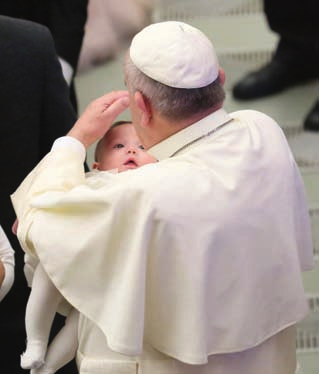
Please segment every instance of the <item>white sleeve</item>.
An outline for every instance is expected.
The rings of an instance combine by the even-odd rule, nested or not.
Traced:
[[[11,288],[14,280],[14,268],[15,264],[14,257],[14,252],[8,239],[1,226],[0,227],[0,258],[4,266],[5,270],[5,275],[4,280],[0,288],[0,302],[4,298]]]
[[[85,159],[86,153],[85,147],[84,146],[80,141],[75,138],[68,136],[64,136],[55,140],[52,146],[51,152],[52,151],[53,152],[61,150],[71,150],[78,153],[83,159]]]
[[[65,60],[59,56],[59,60],[61,65],[63,75],[68,85],[69,86],[70,86],[73,75],[73,69],[71,65]]]

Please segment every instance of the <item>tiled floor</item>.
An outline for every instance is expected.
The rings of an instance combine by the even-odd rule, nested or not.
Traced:
[[[277,40],[276,35],[269,31],[262,13],[240,15],[200,17],[186,21],[202,29],[213,41],[222,65],[226,72],[226,83],[227,97],[225,106],[228,111],[243,109],[256,109],[264,112],[275,118],[285,132],[296,159],[299,163],[304,180],[313,224],[313,233],[315,248],[318,254],[319,244],[319,133],[306,133],[301,130],[304,117],[314,102],[315,98],[319,96],[319,82],[310,82],[301,86],[297,86],[271,97],[247,102],[238,102],[231,97],[231,87],[245,72],[255,68],[269,59]],[[303,374],[319,374],[319,271],[317,262],[316,269],[304,275],[304,282],[306,291],[313,303],[313,311],[308,319],[304,323],[300,324],[301,332],[298,343],[299,347],[298,356],[303,368]],[[76,80],[80,112],[84,109],[91,100],[111,90],[125,89],[122,72],[123,54],[120,53],[117,58],[78,76]],[[92,163],[93,145],[88,153],[88,163]],[[129,118],[129,113],[125,112],[120,118]],[[234,1],[239,4],[240,0]],[[201,0],[202,4],[207,3]]]

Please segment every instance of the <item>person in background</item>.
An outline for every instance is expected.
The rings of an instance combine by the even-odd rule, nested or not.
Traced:
[[[84,36],[87,17],[88,0],[0,0],[0,14],[12,17],[29,20],[43,25],[49,28],[54,40],[56,50],[61,64],[64,77],[69,85],[71,102],[78,113],[78,106],[74,80],[76,73]]]
[[[1,226],[0,227],[0,302],[4,298],[11,288],[14,281],[14,267],[15,265],[14,252],[8,239],[6,235]]]
[[[235,99],[242,100],[249,100],[268,96],[284,90],[294,85],[303,84],[311,80],[317,80],[319,85],[319,43],[318,0],[306,0],[302,2],[298,0],[264,0],[263,2],[265,15],[271,30],[278,34],[279,40],[276,50],[272,58],[267,64],[256,71],[252,72],[245,76],[235,84],[232,91]],[[318,94],[309,112],[305,117],[303,126],[305,130],[314,131],[319,131],[319,96]]]
[[[12,225],[16,217],[10,199],[10,195],[18,186],[24,178],[50,149],[54,140],[58,137],[67,134],[77,118],[76,112],[71,104],[68,85],[64,79],[51,34],[47,28],[42,25],[28,21],[0,15],[0,67],[0,79],[1,83],[0,98],[1,122],[0,153],[2,178],[1,183],[0,206],[0,223],[12,246],[15,250],[15,281],[10,292],[1,303],[0,333],[4,343],[1,347],[1,372],[18,374],[26,372],[20,368],[20,355],[25,345],[25,310],[29,292],[23,271],[24,265],[24,254],[15,235],[11,231]],[[65,320],[61,317],[55,324],[53,330],[60,329]]]
[[[144,27],[151,22],[152,15],[155,4],[153,0],[120,0],[90,0],[88,4],[88,15],[83,42],[78,65],[78,73],[81,74],[90,70],[116,57],[128,44],[133,36]]]
[[[225,74],[220,66],[212,43],[200,30],[183,22],[167,21],[150,25],[134,36],[124,63],[124,75],[128,91],[114,91],[99,98],[90,104],[66,136],[56,140],[50,152],[26,178],[11,197],[19,221],[18,236],[23,249],[37,254],[46,272],[62,294],[79,312],[77,362],[80,374],[116,373],[233,374],[294,374],[296,367],[295,326],[309,311],[301,273],[314,267],[310,220],[302,178],[280,126],[266,114],[251,109],[228,113],[223,107]],[[129,107],[137,134],[146,150],[159,161],[124,173],[110,174],[108,179],[97,185],[89,184],[81,167],[88,147],[95,143],[110,127],[116,117]]]

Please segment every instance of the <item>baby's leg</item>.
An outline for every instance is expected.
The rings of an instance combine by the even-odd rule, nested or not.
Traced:
[[[38,264],[33,277],[32,288],[28,301],[26,311],[26,321],[27,347],[25,352],[21,356],[21,367],[25,369],[37,368],[43,364],[48,342],[51,327],[58,305],[62,298],[62,296],[53,284],[45,272],[41,264]]]
[[[71,309],[71,310],[66,320],[65,325],[56,336],[48,348],[47,353],[45,359],[45,364],[39,368],[31,370],[31,374],[53,374],[60,368],[65,365],[75,357],[76,350],[78,345],[78,339],[77,335],[78,331],[78,326],[79,314],[76,309]]]

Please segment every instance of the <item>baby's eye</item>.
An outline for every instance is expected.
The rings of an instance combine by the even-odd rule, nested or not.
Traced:
[[[139,148],[143,150],[145,149],[143,145],[140,145]]]
[[[125,146],[123,144],[119,143],[117,144],[116,144],[112,147],[118,149],[120,148],[123,148]]]

